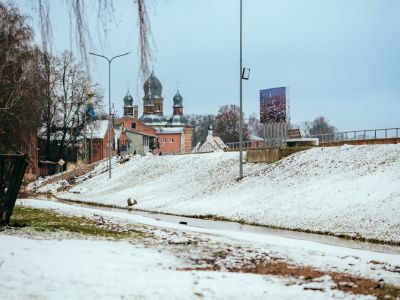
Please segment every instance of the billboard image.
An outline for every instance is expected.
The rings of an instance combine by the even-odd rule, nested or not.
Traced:
[[[265,124],[266,123],[277,123],[286,122],[286,87],[279,87],[277,88],[273,88],[260,90],[260,122]]]

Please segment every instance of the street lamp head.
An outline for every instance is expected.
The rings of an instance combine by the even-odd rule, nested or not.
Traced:
[[[250,68],[243,68],[242,71],[242,79],[247,80],[249,79],[250,72]]]

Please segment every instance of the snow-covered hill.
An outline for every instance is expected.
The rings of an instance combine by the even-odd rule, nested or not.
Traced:
[[[78,184],[67,192],[57,194],[61,198],[101,203],[127,207],[127,198],[135,198],[138,203],[135,207],[146,210],[186,215],[213,215],[229,219],[285,228],[324,232],[384,241],[400,242],[400,145],[381,145],[347,146],[340,147],[316,148],[290,156],[274,164],[245,164],[244,168],[245,178],[238,182],[238,153],[219,153],[150,157],[134,157],[127,163],[115,166],[111,180],[106,173],[97,175]]]

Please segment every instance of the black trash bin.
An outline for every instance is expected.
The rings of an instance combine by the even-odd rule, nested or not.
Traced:
[[[23,154],[0,154],[0,225],[8,225],[13,211],[20,187],[28,162],[27,155]]]

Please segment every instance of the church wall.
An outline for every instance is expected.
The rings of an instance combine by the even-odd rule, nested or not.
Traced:
[[[158,153],[162,152],[162,154],[176,154],[181,153],[181,134],[179,133],[160,133],[158,134],[159,144],[159,149],[155,149],[155,154],[160,154]],[[171,143],[171,138],[173,139],[173,143]],[[165,139],[165,143],[163,143],[163,139]]]

